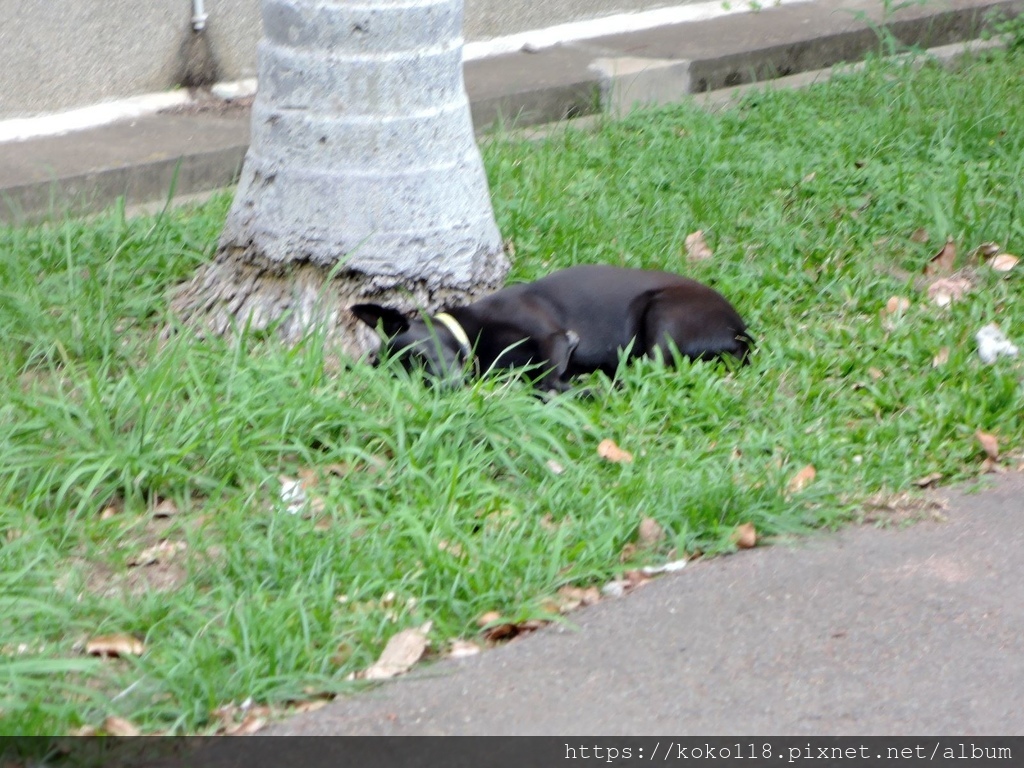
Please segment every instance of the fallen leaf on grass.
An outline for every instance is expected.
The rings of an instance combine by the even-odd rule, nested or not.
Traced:
[[[555,606],[558,613],[568,613],[582,606],[589,606],[600,602],[600,591],[595,587],[583,588],[566,585],[557,590]]]
[[[482,633],[485,639],[490,642],[495,643],[510,640],[520,636],[537,630],[549,623],[542,620],[527,620],[520,622],[508,622],[496,625],[485,629]]]
[[[989,260],[1001,252],[1000,246],[994,242],[986,242],[975,248],[971,255],[972,259],[981,262]]]
[[[124,634],[115,634],[91,638],[86,643],[85,649],[87,654],[105,657],[114,657],[137,656],[142,655],[146,649],[144,643],[132,635]]]
[[[799,470],[789,481],[787,488],[789,494],[795,494],[800,492],[806,488],[816,477],[816,470],[813,465],[809,464]]]
[[[564,473],[564,467],[558,462],[552,459],[547,461],[546,464],[547,468],[555,475],[560,475]]]
[[[934,472],[913,481],[915,485],[922,488],[926,488],[931,486],[943,478],[943,474],[939,472]]]
[[[370,680],[381,680],[393,678],[406,672],[423,657],[428,645],[427,634],[432,626],[430,621],[421,627],[403,630],[391,637],[377,661],[363,672],[360,678]]]
[[[108,520],[118,515],[119,511],[117,507],[113,505],[109,505],[101,511],[99,516],[101,520]]]
[[[110,736],[119,737],[129,737],[140,736],[141,732],[136,726],[126,719],[115,716],[110,716],[105,719],[102,726],[102,731]]]
[[[506,620],[498,611],[489,611],[480,616],[477,620],[477,625],[481,627],[481,633],[485,640],[495,643],[512,639],[520,635],[534,631],[550,622],[537,619],[515,622]]]
[[[263,705],[255,705],[250,697],[240,705],[236,705],[234,702],[220,706],[212,712],[213,716],[219,720],[221,724],[217,731],[217,735],[234,736],[250,735],[265,727],[272,713],[271,707]],[[237,719],[241,716],[241,720]]]
[[[997,460],[987,457],[982,462],[980,470],[982,474],[997,473],[1005,473],[1005,468],[1000,465]]]
[[[636,544],[632,542],[627,542],[620,553],[619,558],[619,563],[625,563],[633,559],[637,552],[638,548]]]
[[[502,617],[501,613],[497,611],[488,611],[481,615],[476,621],[478,627],[484,628],[491,624],[499,621]]]
[[[685,245],[688,260],[692,262],[702,261],[713,257],[713,252],[707,244],[705,240],[703,230],[698,230],[688,235],[685,239]]]
[[[999,459],[999,454],[998,439],[993,435],[979,430],[975,432],[975,436],[985,452],[988,458],[994,461]]]
[[[919,228],[913,232],[910,237],[911,241],[923,244],[927,243],[929,239],[929,232],[924,228]]]
[[[971,289],[972,285],[970,281],[964,278],[951,278],[937,278],[928,288],[928,297],[936,304],[941,307],[948,306],[953,302],[961,299]]]
[[[470,641],[462,640],[456,640],[452,642],[448,655],[449,658],[460,659],[480,654],[482,650],[480,646]]]
[[[330,698],[319,698],[321,699],[306,700],[293,703],[289,708],[289,714],[300,714],[317,711],[330,704]]]
[[[598,444],[597,452],[600,457],[610,462],[617,463],[631,463],[633,460],[633,455],[629,452],[619,447],[615,442],[610,439],[604,439]]]
[[[757,533],[754,525],[748,522],[738,525],[732,534],[731,539],[739,549],[749,549],[755,547],[757,540]],[[812,472],[814,467],[811,467]]]
[[[1007,253],[1003,253],[995,256],[989,263],[990,267],[997,272],[1007,272],[1014,268],[1019,261],[1018,257]]]
[[[185,550],[187,546],[185,542],[178,541],[162,540],[157,544],[146,548],[126,562],[129,567],[139,567],[169,562],[177,552]]]
[[[268,721],[266,717],[262,717],[254,712],[250,712],[245,716],[241,722],[224,730],[224,735],[229,736],[242,736],[254,734],[266,726]]]
[[[892,296],[886,303],[879,313],[885,328],[891,330],[894,326],[894,319],[901,317],[910,307],[911,303],[907,298],[900,296]]]
[[[638,544],[642,547],[653,547],[665,538],[665,532],[658,522],[652,518],[644,518],[640,523],[638,533]]]
[[[935,369],[942,366],[948,362],[950,351],[950,347],[942,347],[939,351],[933,358],[932,365]]]
[[[639,587],[652,581],[651,576],[646,573],[642,570],[631,570],[624,573],[622,577],[613,580],[605,584],[601,589],[601,594],[607,597],[619,597]]]
[[[933,276],[949,274],[952,272],[956,257],[956,247],[953,238],[948,238],[946,242],[936,255],[935,254],[925,267],[924,272],[926,276]]]

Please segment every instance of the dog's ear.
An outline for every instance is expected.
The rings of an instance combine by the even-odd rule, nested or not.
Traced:
[[[359,319],[372,328],[376,329],[380,323],[385,335],[390,338],[409,329],[409,321],[404,315],[396,310],[374,304],[358,304],[350,307],[350,311]]]

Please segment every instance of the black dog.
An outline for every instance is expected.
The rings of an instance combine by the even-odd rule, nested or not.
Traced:
[[[434,376],[449,376],[470,363],[481,371],[538,364],[543,372],[535,384],[544,390],[568,390],[571,377],[600,370],[614,375],[621,351],[628,349],[631,358],[661,352],[666,360],[672,360],[673,346],[685,357],[703,360],[729,355],[745,363],[751,344],[743,319],[722,295],[698,282],[670,273],[619,268],[606,265],[583,265],[556,272],[537,281],[508,287],[467,306],[454,308],[428,318],[420,315],[410,319],[393,309],[371,304],[354,305],[350,310],[369,327],[383,327],[385,353],[399,356],[408,368],[418,363]]]

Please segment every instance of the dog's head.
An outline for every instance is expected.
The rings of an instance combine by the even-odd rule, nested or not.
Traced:
[[[470,354],[469,343],[460,327],[458,332],[463,338],[457,338],[451,324],[454,320],[445,315],[429,318],[419,315],[408,317],[396,310],[374,304],[358,304],[350,308],[356,317],[382,334],[382,343],[379,357],[398,360],[407,371],[422,370],[433,376],[443,380],[454,380],[461,378],[462,366]]]

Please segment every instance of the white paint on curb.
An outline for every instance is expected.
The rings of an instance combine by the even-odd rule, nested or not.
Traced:
[[[463,51],[464,61],[470,61],[514,52],[524,49],[537,50],[567,42],[584,40],[611,34],[639,31],[665,25],[707,20],[735,14],[756,12],[759,6],[749,0],[712,0],[639,12],[618,14],[601,18],[563,24],[483,41],[465,43]],[[59,113],[0,121],[0,143],[61,134],[96,127],[117,121],[139,117],[172,107],[190,104],[193,100],[186,89],[138,96],[89,106]],[[256,79],[216,84],[212,90],[214,95],[230,100],[255,93]],[[770,0],[770,7],[811,2],[815,0]]]
[[[37,117],[12,119],[0,122],[0,142],[15,141],[60,134],[94,127],[116,121],[154,113],[162,109],[189,103],[191,97],[186,90],[143,95],[116,101],[103,103],[59,113]]]
[[[667,25],[708,20],[737,14],[758,12],[762,6],[750,0],[712,0],[684,5],[666,7],[639,12],[617,14],[600,18],[562,24],[482,41],[469,42],[464,45],[464,60],[473,60],[510,53],[522,50],[538,50],[562,43],[578,41],[614,34],[634,32]],[[810,2],[814,0],[770,0],[762,7],[773,7]]]

